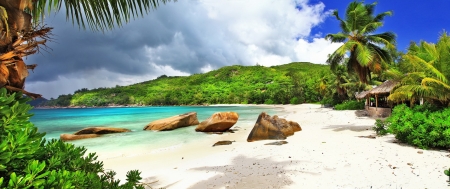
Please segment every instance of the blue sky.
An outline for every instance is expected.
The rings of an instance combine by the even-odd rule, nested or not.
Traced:
[[[371,0],[364,3],[370,3],[377,2],[376,13],[380,13],[389,10],[393,11],[393,15],[385,18],[384,26],[378,31],[391,31],[397,34],[397,46],[398,50],[405,51],[409,45],[411,41],[419,42],[421,40],[435,43],[443,30],[450,31],[450,1],[446,0],[433,0],[429,1],[421,0],[413,0],[409,1],[405,0],[381,0],[375,1]],[[352,1],[332,0],[310,0],[312,4],[321,2],[325,4],[325,10],[338,10],[341,17],[343,17],[347,6]],[[312,33],[321,32],[325,34],[330,33],[335,33],[340,31],[337,20],[333,17],[328,17],[323,23],[313,29]]]
[[[328,42],[324,37],[327,33],[336,33],[340,31],[339,24],[335,18],[330,15],[331,10],[338,9],[342,16],[351,1],[335,0],[181,0],[165,4],[141,18],[132,21],[122,27],[104,33],[80,30],[65,18],[65,10],[47,17],[45,21],[47,25],[53,27],[54,41],[46,43],[52,50],[27,57],[26,63],[39,65],[27,79],[26,90],[42,94],[47,98],[55,98],[62,94],[70,94],[81,88],[113,87],[117,85],[128,85],[153,79],[161,75],[182,76],[206,72],[226,66],[235,65],[257,65],[270,66],[296,62],[310,62],[324,65],[328,55],[336,50],[341,44]],[[450,31],[450,0],[435,0],[431,1],[417,0],[412,1],[400,0],[379,0],[375,12],[378,13],[390,10],[394,12],[393,16],[385,18],[385,24],[378,32],[391,31],[397,34],[398,50],[406,50],[411,40],[417,42],[423,40],[435,43],[443,29]],[[365,3],[374,3],[371,0]]]

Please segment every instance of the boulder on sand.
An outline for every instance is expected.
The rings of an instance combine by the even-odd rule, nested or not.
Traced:
[[[198,125],[195,130],[198,132],[223,132],[228,130],[238,121],[239,115],[235,112],[216,112],[209,118]]]
[[[101,136],[102,135],[96,134],[83,134],[79,135],[71,134],[61,134],[60,137],[61,140],[64,141],[78,140],[80,139],[93,138]]]
[[[297,123],[292,121],[288,121],[275,115],[272,117],[264,112],[262,112],[259,116],[254,126],[247,139],[248,143],[249,142],[260,140],[269,140],[267,139],[276,140],[284,140],[287,136],[291,136],[297,131],[301,131],[301,126]]]
[[[150,123],[146,126],[145,125],[144,130],[150,130],[163,131],[176,129],[182,127],[190,126],[199,124],[199,122],[197,118],[197,113],[195,112],[189,112],[187,113],[167,118],[154,121]]]
[[[117,133],[129,132],[132,130],[121,128],[120,128],[100,127],[89,127],[78,131],[73,134],[62,134],[60,135],[60,139],[64,141],[75,140],[89,138],[93,138],[98,137],[104,134]]]

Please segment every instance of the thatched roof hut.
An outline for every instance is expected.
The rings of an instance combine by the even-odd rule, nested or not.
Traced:
[[[363,91],[359,93],[354,96],[358,99],[364,99],[369,91]]]
[[[358,99],[361,99],[366,98],[367,95],[376,95],[385,94],[389,95],[392,90],[398,83],[398,82],[390,80],[387,80],[380,85],[368,91],[364,91],[354,96]]]
[[[369,94],[389,94],[392,90],[397,84],[398,82],[390,80],[388,80],[386,81],[380,85],[374,88],[369,91]]]

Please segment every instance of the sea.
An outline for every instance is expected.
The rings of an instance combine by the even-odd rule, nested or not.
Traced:
[[[183,145],[203,139],[211,135],[195,131],[195,126],[184,127],[170,131],[147,131],[142,129],[148,124],[153,121],[189,112],[196,112],[199,122],[203,121],[210,117],[214,112],[226,112],[233,111],[239,114],[238,122],[233,126],[239,128],[247,128],[247,130],[251,130],[261,112],[265,112],[271,115],[275,114],[280,115],[281,109],[269,106],[228,106],[183,106],[141,107],[119,107],[97,108],[76,108],[54,109],[34,109],[30,112],[34,114],[31,118],[31,122],[37,126],[39,132],[46,132],[45,138],[48,140],[55,139],[59,139],[60,135],[64,133],[72,134],[77,131],[87,127],[113,127],[130,129],[131,132],[104,135],[98,138],[84,139],[69,142],[77,146],[83,146],[87,148],[88,152],[109,153],[110,156],[119,155],[125,151],[129,152],[146,150],[147,151],[157,151],[162,149],[182,147]]]

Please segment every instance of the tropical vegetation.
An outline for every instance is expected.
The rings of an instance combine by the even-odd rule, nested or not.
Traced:
[[[336,9],[333,14],[339,22],[342,31],[335,34],[329,34],[325,37],[332,42],[344,43],[335,52],[330,55],[327,61],[330,65],[332,70],[337,69],[337,66],[345,62],[348,72],[358,75],[360,81],[365,84],[368,84],[371,79],[371,73],[380,74],[383,70],[387,69],[387,65],[392,62],[391,50],[395,48],[395,34],[391,32],[386,32],[378,34],[373,33],[383,25],[383,21],[386,16],[392,15],[391,11],[383,12],[379,14],[374,14],[376,3],[370,4],[365,4],[362,2],[355,1],[350,3],[346,10],[344,19],[340,17]],[[348,55],[348,59],[344,58]]]
[[[351,100],[347,101],[342,102],[344,103],[338,104],[334,106],[335,110],[360,110],[364,109],[364,106],[365,102],[363,101],[362,101]]]
[[[404,104],[399,105],[394,108],[392,114],[383,124],[387,126],[388,132],[394,134],[399,141],[425,149],[430,148],[435,148],[450,149],[450,108],[444,108],[446,109],[439,108],[427,103],[426,105],[418,106],[411,108]]]
[[[399,62],[391,67],[384,75],[399,83],[393,90],[388,98],[391,102],[401,103],[393,109],[392,114],[386,121],[379,121],[378,126],[387,128],[387,132],[394,134],[396,138],[403,142],[423,148],[450,148],[450,111],[450,100],[449,96],[450,90],[449,84],[450,74],[450,37],[444,31],[439,38],[438,42],[434,44],[423,41],[418,44],[412,43],[407,51]],[[401,102],[409,102],[409,108]],[[424,105],[418,106],[420,100]]]
[[[412,42],[407,53],[403,55],[403,59],[396,66],[389,70],[386,74],[392,77],[392,79],[400,82],[389,97],[389,100],[396,102],[409,101],[412,106],[420,100],[440,106],[450,106],[450,50],[450,38],[446,32],[444,31],[439,38],[437,44],[434,44],[423,41],[418,44]]]
[[[101,88],[89,90],[85,88],[77,90],[72,94],[61,95],[57,98],[46,102],[43,106],[97,106],[120,105],[190,105],[213,104],[295,104],[307,102],[317,102],[321,100],[317,83],[321,78],[330,74],[329,66],[309,63],[292,63],[283,65],[270,67],[258,66],[228,66],[202,74],[196,74],[189,76],[169,76],[163,75],[153,80],[126,86],[118,86],[110,88]]]

